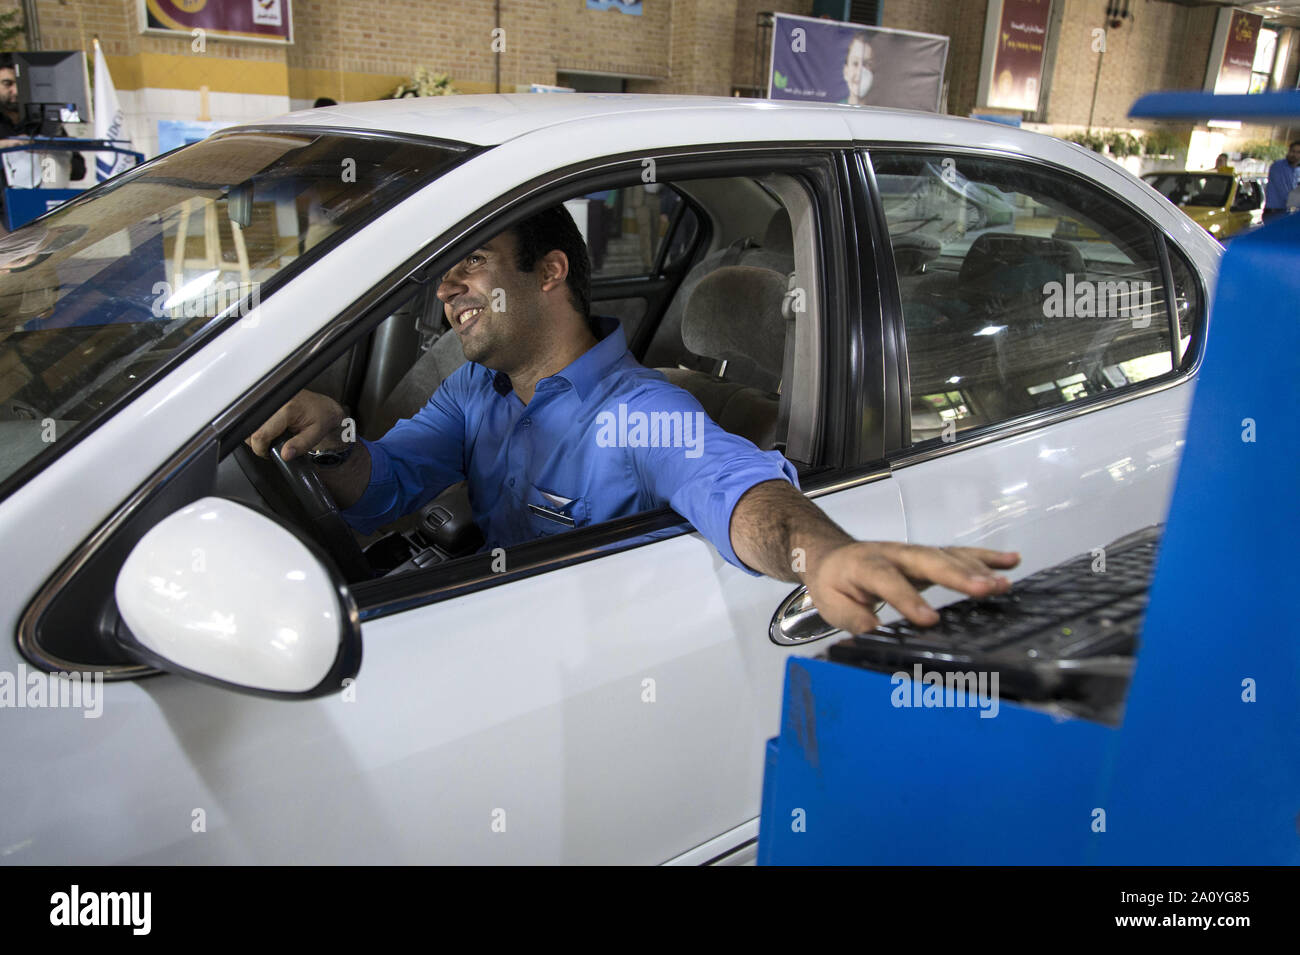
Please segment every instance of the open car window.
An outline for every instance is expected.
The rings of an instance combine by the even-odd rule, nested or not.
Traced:
[[[356,228],[451,167],[465,151],[460,146],[304,132],[249,132],[229,132],[161,157],[0,239],[0,482],[7,479],[126,398],[183,355],[220,320],[249,311],[310,256],[313,249]]]
[[[657,302],[653,330],[665,337],[664,359],[641,362],[700,402],[699,416],[765,450],[784,449],[794,434],[803,453],[793,460],[811,462],[812,422],[816,414],[816,346],[786,348],[789,335],[814,340],[821,307],[819,256],[812,241],[795,246],[794,233],[815,238],[812,192],[793,175],[769,173],[665,181],[657,195],[683,196],[707,217],[720,246],[678,277]],[[543,456],[556,471],[528,476],[529,485],[511,493],[477,475],[483,463],[464,462],[460,480],[446,487],[429,487],[422,501],[353,531],[375,578],[449,579],[462,571],[450,566],[462,558],[510,553],[508,566],[516,566],[516,547],[534,550],[537,540],[650,517],[659,508],[603,493],[594,469],[577,472]],[[356,434],[375,441],[420,412],[466,361],[458,336],[446,324],[435,285],[416,277],[396,308],[379,316],[365,353],[364,380],[348,382],[346,369],[355,363],[343,354],[311,384],[355,411]],[[626,465],[624,448],[679,448],[688,461],[699,455],[703,424],[679,409],[646,419],[640,410],[602,437],[598,413],[615,422],[619,411],[617,403],[593,410],[589,437],[576,439],[565,429],[555,440],[574,440],[573,454],[592,452],[592,460],[608,460],[619,474]],[[245,454],[241,465],[268,507],[306,530],[311,526],[286,498],[279,477]],[[493,495],[510,493],[527,502],[531,524],[525,536],[502,541],[491,532],[507,509],[493,508]],[[651,229],[645,261],[671,255],[671,239],[662,230],[663,215],[624,218],[627,234],[641,242],[634,225]],[[604,234],[590,192],[562,198],[591,252],[592,234]],[[619,546],[679,531],[680,519],[665,514],[662,526],[630,528],[614,542]],[[503,226],[486,221],[469,245],[493,238]],[[591,302],[593,316],[623,318],[604,301]],[[435,260],[427,271],[439,276],[452,264]],[[622,239],[605,243],[606,263]],[[673,198],[670,213],[686,208],[681,198]],[[791,304],[791,283],[803,290]],[[548,399],[529,404],[535,415]],[[560,434],[558,423],[538,425]],[[240,477],[226,468],[235,485]],[[621,195],[618,188],[599,195]]]

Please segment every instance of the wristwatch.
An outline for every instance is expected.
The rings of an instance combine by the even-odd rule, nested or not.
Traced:
[[[309,451],[308,455],[317,468],[330,469],[339,467],[350,457],[354,448],[354,444],[349,444],[343,448],[324,451],[316,450]]]

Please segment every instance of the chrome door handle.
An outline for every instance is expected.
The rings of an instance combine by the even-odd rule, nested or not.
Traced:
[[[828,624],[821,618],[805,586],[801,585],[788,595],[781,603],[774,614],[769,627],[769,638],[773,643],[783,646],[796,646],[813,642],[843,631]],[[879,614],[886,602],[882,600],[876,603],[873,613]]]
[[[769,629],[769,638],[773,643],[783,646],[793,646],[805,644],[829,636],[838,631],[821,618],[805,586],[801,585],[783,600],[773,616]]]
[[[813,603],[806,587],[801,585],[785,598],[774,613],[769,629],[769,638],[773,643],[783,646],[795,646],[809,643],[842,631],[826,623],[821,617]],[[884,601],[879,601],[873,610],[878,614],[884,605]]]

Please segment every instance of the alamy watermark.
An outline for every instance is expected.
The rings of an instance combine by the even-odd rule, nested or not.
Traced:
[[[1135,329],[1146,329],[1151,323],[1153,312],[1153,287],[1150,281],[1126,280],[1104,281],[1076,280],[1073,274],[1067,273],[1064,282],[1050,281],[1043,286],[1043,315],[1048,318],[1128,318]]]
[[[84,718],[93,719],[101,717],[103,708],[103,672],[86,673],[78,672],[48,673],[20,664],[16,673],[0,669],[0,708],[82,708]]]
[[[974,707],[980,710],[979,718],[994,718],[999,712],[999,673],[995,671],[923,671],[920,663],[913,665],[913,672],[897,671],[890,677],[894,688],[891,693],[891,704],[896,708],[955,708]]]
[[[260,305],[260,282],[216,282],[205,276],[188,283],[176,290],[169,282],[156,282],[152,288],[153,300],[151,311],[155,318],[176,318],[215,317],[233,308],[240,318],[244,318]]]
[[[629,411],[626,403],[619,403],[616,413],[612,411],[603,411],[596,415],[597,428],[596,445],[603,448],[684,448],[686,458],[699,458],[703,452],[702,446],[705,423],[705,412],[673,411]]]
[[[152,893],[148,891],[82,891],[79,885],[73,883],[67,892],[56,892],[50,896],[51,909],[49,919],[52,926],[113,926],[130,927],[134,935],[149,935],[151,930],[151,911]]]

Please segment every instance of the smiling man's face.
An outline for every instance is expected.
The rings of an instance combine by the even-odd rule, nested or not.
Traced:
[[[493,238],[469,254],[445,274],[436,291],[450,325],[459,337],[466,359],[497,370],[509,371],[528,355],[535,337],[541,334],[539,291],[535,273],[520,272],[517,267],[516,242],[513,233],[507,232]]]

